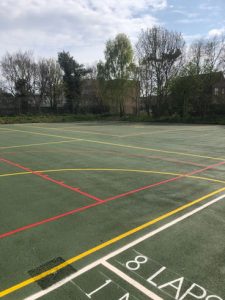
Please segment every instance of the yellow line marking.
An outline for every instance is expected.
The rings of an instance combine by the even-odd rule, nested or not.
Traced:
[[[14,172],[16,173],[12,173],[0,174],[0,177],[7,177],[14,176],[23,175],[32,174],[32,172]]]
[[[68,137],[63,136],[59,135],[51,134],[36,132],[23,130],[15,129],[9,129],[7,128],[8,131],[13,131],[26,133],[30,134],[43,135],[43,136],[56,137],[66,139],[68,140],[69,139],[78,141],[81,140],[80,138]],[[0,129],[1,131],[1,127]]]
[[[178,155],[195,157],[211,159],[212,160],[225,160],[225,158],[223,158],[207,156],[200,155],[188,153],[180,152],[165,150],[151,148],[147,148],[143,147],[135,146],[120,144],[115,143],[105,142],[93,140],[80,139],[81,141],[95,143],[108,145],[113,146],[128,148],[134,149],[145,150],[145,151],[158,152],[169,154],[174,154]]]
[[[52,142],[42,143],[30,144],[20,145],[10,146],[6,146],[0,147],[0,150],[7,149],[16,148],[29,147],[36,146],[45,145],[58,144],[65,143],[74,142],[74,140],[73,139],[66,141]]]
[[[17,124],[18,126],[22,126],[34,128],[57,130],[62,131],[66,131],[82,133],[88,133],[96,135],[102,135],[116,137],[121,137],[119,138],[126,137],[130,137],[142,135],[150,135],[160,133],[174,132],[179,131],[183,131],[187,132],[188,131],[193,131],[189,128],[169,129],[167,130],[161,129],[163,130],[158,130],[150,132],[142,132],[134,134],[122,135],[109,134],[107,133],[93,131],[79,130],[75,129],[78,128],[84,128],[80,126],[66,127],[60,127],[56,128],[32,125],[22,124]],[[155,127],[153,127],[141,127],[139,128],[151,129]],[[195,133],[199,133],[201,131],[202,133],[202,129],[200,130],[196,130],[195,128]],[[207,135],[211,134],[212,133],[207,133]],[[135,126],[131,126],[134,127],[135,129]]]
[[[74,132],[81,133],[85,133],[89,134],[100,135],[116,137],[122,137],[119,135],[109,134],[100,132],[96,132],[83,130],[77,130],[75,129],[73,130],[69,128],[74,128],[72,127],[68,127],[69,129],[68,129],[64,127],[65,128],[62,128],[58,127],[60,128],[45,127],[39,126],[25,125],[25,127],[30,127],[34,128],[35,126],[35,128],[55,130],[62,131]],[[21,126],[23,124],[17,124]]]
[[[78,130],[75,128],[82,128],[80,127],[60,127],[56,128],[48,127],[27,125],[26,123],[25,127],[27,127],[45,129],[64,131],[81,133],[85,133],[97,135],[102,135],[116,137],[129,137],[143,135],[150,135],[159,133],[163,133],[181,131],[185,131],[185,129],[176,129],[162,130],[158,130],[150,132],[145,132],[133,134],[124,135],[120,135],[110,134],[99,132],[90,131],[82,130]],[[18,125],[23,126],[22,124],[18,124]]]
[[[195,154],[173,151],[157,149],[152,148],[148,148],[136,146],[121,144],[107,142],[95,140],[84,139],[80,138],[76,138],[58,135],[43,133],[30,131],[14,129],[8,129],[7,127],[7,130],[12,131],[22,132],[27,133],[41,135],[53,137],[57,137],[67,139],[92,143],[107,145],[112,146],[127,148],[134,149],[143,150],[153,152],[157,152],[169,154],[174,154],[184,156],[196,157],[200,158],[204,158],[213,160],[217,160],[222,161],[220,160],[225,160],[225,158],[221,158],[217,157],[206,156]]]
[[[185,177],[198,179],[201,180],[209,181],[217,183],[221,183],[224,184],[225,182],[225,181],[217,179],[210,178],[206,177],[196,176],[185,176]]]
[[[119,137],[130,137],[142,135],[150,135],[163,133],[174,132],[180,131],[184,131],[184,129],[172,129],[174,130],[170,129],[172,130],[161,130],[149,132],[142,132],[134,134],[122,135]]]
[[[190,202],[164,214],[139,226],[128,231],[109,240],[90,249],[82,253],[71,258],[55,267],[52,268],[40,274],[17,284],[0,292],[0,297],[3,297],[13,292],[31,284],[45,277],[62,269],[70,264],[75,263],[75,262],[84,258],[100,250],[121,240],[140,231],[153,225],[188,208],[209,198],[221,192],[225,191],[225,187],[208,194],[202,197]]]
[[[179,176],[196,179],[213,182],[225,184],[225,181],[222,180],[205,177],[190,175],[185,175],[181,173],[164,172],[152,170],[142,170],[124,169],[120,169],[102,168],[71,168],[67,169],[38,170],[34,170],[33,172],[48,173],[64,172],[77,171],[101,171],[106,172],[104,171],[115,172],[127,172],[140,173],[159,174],[164,175]],[[6,177],[23,175],[32,174],[32,172],[17,172],[13,173],[0,174],[0,177]]]
[[[9,131],[6,130],[1,128],[0,134],[1,133],[5,133]]]

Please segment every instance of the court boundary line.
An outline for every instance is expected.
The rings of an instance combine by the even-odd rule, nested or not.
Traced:
[[[97,171],[104,172],[131,172],[138,173],[157,174],[175,176],[181,176],[182,174],[183,173],[164,172],[153,170],[148,170],[128,169],[123,169],[113,168],[115,169],[107,168],[69,168],[65,169],[58,169],[40,170],[36,170],[33,172],[50,173],[60,172],[81,171],[94,171],[99,172]],[[196,176],[191,176],[187,175],[184,177],[214,182],[216,183],[220,183],[225,184],[225,179],[224,181],[219,179],[206,177]],[[18,172],[14,173],[10,173],[0,174],[0,178],[3,177],[19,176],[33,174],[30,172]]]
[[[89,194],[89,195],[93,197],[92,199],[97,199],[95,203],[96,205],[91,204],[68,211],[55,216],[44,219],[41,220],[9,231],[4,233],[0,234],[0,239],[7,237],[26,230],[40,226],[44,224],[52,222],[58,220],[67,216],[72,215],[79,212],[84,211],[95,206],[107,203],[114,200],[119,199],[125,196],[133,194],[144,190],[153,188],[157,186],[163,185],[167,183],[175,181],[186,177],[188,176],[184,174],[182,175],[165,180],[157,182],[147,186],[121,194],[105,199],[101,199],[96,197]],[[27,169],[31,171],[31,174],[34,174],[42,178],[55,182],[56,181],[50,178],[51,177],[47,177],[39,172],[31,170],[18,164],[16,164],[2,158],[0,158],[0,161],[6,162],[7,163],[8,162],[14,166],[21,166],[23,170],[24,169]],[[208,166],[205,168],[196,170],[187,174],[194,174],[202,172],[206,170],[214,168],[215,166],[219,166],[225,164],[225,161],[219,163]],[[88,194],[85,192],[80,191],[75,188],[74,192],[75,191],[81,194]],[[64,185],[63,183],[59,182],[60,185]]]
[[[133,137],[141,135],[151,135],[163,133],[173,132],[182,131],[186,131],[183,129],[171,129],[169,130],[161,130],[150,132],[142,132],[133,134],[123,135],[119,136],[122,138],[129,137]]]
[[[6,149],[11,149],[18,148],[27,147],[38,146],[45,145],[58,144],[65,143],[74,142],[73,138],[72,140],[63,141],[49,142],[29,144],[22,145],[6,146],[2,146],[0,147],[0,151]],[[1,129],[0,131],[1,133]]]
[[[84,191],[80,190],[80,188],[76,188],[66,184],[64,182],[56,180],[52,178],[47,175],[42,174],[41,172],[33,171],[32,169],[25,167],[20,164],[16,163],[4,158],[0,158],[0,161],[6,162],[5,163],[16,167],[25,171],[27,171],[31,174],[35,175],[47,181],[49,181],[58,185],[64,188],[68,189],[72,191],[80,194],[88,198],[96,201],[101,203],[103,200],[91,194]]]
[[[71,137],[67,137],[59,135],[51,134],[49,132],[49,134],[42,132],[43,133],[38,132],[28,131],[24,130],[14,129],[5,128],[5,130],[17,132],[21,132],[26,133],[33,134],[46,136],[53,137],[61,138],[69,140],[70,139],[72,141],[78,141],[82,139],[79,138]],[[0,130],[1,132],[1,127]]]
[[[65,131],[79,133],[84,133],[96,135],[101,135],[115,137],[121,138],[125,137],[129,137],[141,135],[150,135],[154,134],[172,132],[181,131],[185,131],[185,129],[173,129],[161,130],[150,132],[144,132],[133,134],[123,135],[109,134],[101,132],[92,131],[80,130],[71,130],[75,127],[71,127],[65,128],[67,127],[59,128],[48,127],[34,126],[25,124],[25,126],[22,124],[18,124],[16,125],[27,127],[43,129],[49,130],[47,129],[54,130]],[[81,128],[81,127],[82,126],[78,127]]]
[[[27,124],[15,124],[18,126],[22,126],[27,127],[44,129],[49,130],[47,129],[54,130],[58,130],[72,132],[84,133],[88,133],[96,135],[103,135],[108,136],[121,138],[126,137],[130,137],[142,135],[148,135],[164,133],[171,132],[183,131],[185,132],[190,131],[190,129],[182,128],[173,129],[169,129],[155,130],[151,132],[139,132],[139,133],[123,135],[109,134],[102,132],[92,131],[82,130],[78,130],[75,128],[83,128],[82,126],[78,126],[74,127],[71,126],[67,127],[56,128],[50,127],[34,126]],[[196,133],[203,132],[199,130],[194,133]],[[148,128],[144,127],[146,128],[144,129],[150,129]],[[207,135],[211,133],[206,133]]]
[[[79,276],[96,267],[102,264],[102,262],[106,261],[125,251],[138,244],[165,230],[182,221],[204,209],[216,203],[225,198],[225,193],[224,195],[219,196],[200,206],[180,216],[154,230],[151,231],[140,237],[113,251],[99,259],[98,259],[82,268],[73,274],[65,278],[43,291],[38,292],[25,298],[24,300],[35,300],[49,293],[65,284]],[[8,292],[11,293],[10,289]],[[37,281],[36,279],[33,283]],[[17,289],[23,287],[18,287]],[[216,194],[215,190],[214,195]],[[224,187],[223,191],[225,190]],[[1,298],[1,291],[0,296]],[[26,282],[21,282],[24,283]]]
[[[224,188],[218,189],[212,192],[197,199],[187,203],[154,219],[130,230],[96,246],[77,255],[69,259],[55,267],[52,268],[40,274],[29,279],[23,281],[4,290],[0,291],[0,298],[31,284],[49,275],[58,271],[63,268],[96,252],[107,247],[108,246],[113,244],[144,229],[148,228],[153,225],[186,209],[207,199],[217,194],[221,193],[225,190],[225,186]],[[225,197],[225,194],[217,198],[221,199]],[[215,203],[215,198],[214,201]]]
[[[98,206],[99,205],[104,203],[99,202],[95,202],[88,205],[79,207],[75,209],[65,212],[55,216],[44,219],[43,219],[40,221],[23,226],[7,232],[0,234],[0,239],[13,235],[17,233],[22,232],[26,230],[40,226],[44,224],[52,222],[58,220],[67,216],[75,214],[75,213],[84,211],[92,207]]]
[[[158,156],[151,155],[149,156],[135,154],[131,154],[118,152],[102,149],[100,151],[108,154],[108,153],[119,156],[145,158],[151,159],[155,159],[155,158],[163,161],[167,161],[175,163],[191,165],[202,167],[206,165],[196,163],[191,161],[186,161],[173,159],[173,158]],[[6,149],[10,149],[36,146],[49,145],[55,144],[59,144],[72,142],[75,140],[69,140],[67,141],[49,142],[45,143],[29,144],[20,145],[8,146],[4,146],[0,147],[0,151]],[[92,150],[92,152],[99,152],[99,150]],[[76,151],[71,151],[74,152],[78,152]],[[11,152],[7,152],[5,153],[9,153]]]
[[[223,158],[216,157],[206,156],[195,154],[180,152],[172,151],[168,150],[164,150],[151,148],[143,147],[128,145],[114,143],[106,142],[99,141],[93,140],[80,139],[81,141],[93,143],[102,144],[112,146],[122,147],[127,148],[136,149],[153,152],[158,152],[170,154],[174,154],[179,155],[196,157],[208,159],[215,160],[220,160],[224,161],[225,159]]]
[[[162,300],[164,299],[160,297],[149,289],[148,289],[140,283],[129,276],[117,268],[113,265],[109,263],[109,262],[105,260],[106,261],[102,261],[102,265],[109,270],[114,273],[121,278],[129,283],[129,285],[131,285],[140,291],[151,299],[156,300]]]
[[[106,200],[113,200],[118,199],[122,197],[136,193],[140,191],[141,191],[154,187],[167,183],[179,180],[180,179],[182,179],[189,175],[189,176],[192,175],[200,173],[210,169],[212,169],[217,166],[224,165],[225,163],[225,161],[219,163],[207,166],[207,167],[190,172],[183,174],[179,176],[175,177],[162,181],[152,184],[145,186],[129,191],[122,194],[116,195],[112,197],[105,199]]]
[[[174,151],[157,149],[144,147],[135,146],[122,144],[106,142],[102,141],[85,139],[81,138],[69,137],[58,135],[44,133],[38,132],[29,131],[25,130],[13,129],[5,128],[6,130],[34,134],[60,138],[73,140],[77,141],[93,143],[119,147],[134,149],[144,150],[145,151],[158,152],[170,154],[174,154],[179,155],[196,157],[214,160],[220,160],[224,161],[225,159],[225,158],[216,157],[206,156],[195,154]],[[0,129],[1,131],[1,127]]]
[[[63,131],[82,133],[97,135],[109,136],[114,137],[122,137],[119,135],[109,134],[101,132],[96,132],[88,131],[84,130],[86,131],[78,130],[72,130],[71,128],[67,129],[65,127],[63,128],[59,128],[45,127],[37,126],[27,125],[26,123],[25,127],[29,127],[36,128],[45,129],[49,130],[47,129],[54,130]],[[22,124],[18,124],[16,125],[23,126],[23,124]]]

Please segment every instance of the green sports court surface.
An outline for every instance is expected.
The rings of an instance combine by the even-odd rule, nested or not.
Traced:
[[[18,300],[22,299],[31,300],[37,299],[50,300],[89,299],[110,300],[165,299],[188,300],[196,299],[217,300],[225,299],[225,126],[189,125],[163,125],[113,122],[109,123],[98,122],[84,123],[0,125],[0,298]]]

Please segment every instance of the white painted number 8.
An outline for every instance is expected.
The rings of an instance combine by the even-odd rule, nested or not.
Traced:
[[[126,264],[126,268],[130,270],[135,271],[139,269],[141,264],[145,264],[148,260],[148,258],[147,257],[142,255],[137,255],[139,256],[136,256],[134,260],[128,261]]]

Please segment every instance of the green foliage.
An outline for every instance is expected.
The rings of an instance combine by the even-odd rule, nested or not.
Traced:
[[[181,118],[186,118],[190,116],[198,116],[202,118],[209,115],[213,115],[216,111],[216,105],[213,105],[213,101],[212,90],[213,84],[220,81],[222,77],[222,73],[218,72],[213,72],[206,74],[202,74],[196,75],[193,69],[191,67],[190,70],[189,76],[182,76],[174,78],[170,81],[169,90],[170,88],[170,100],[171,106],[170,110],[171,114],[176,112]]]
[[[67,122],[88,121],[92,121],[97,120],[106,119],[109,117],[106,115],[99,115],[85,114],[87,115],[72,114],[58,115],[49,114],[45,115],[22,115],[16,116],[0,117],[0,124],[10,124],[31,123],[50,123]]]
[[[124,113],[124,103],[129,91],[130,84],[129,80],[132,76],[132,73],[134,68],[133,57],[134,55],[131,43],[128,37],[124,34],[118,34],[114,40],[107,41],[106,45],[105,54],[105,58],[106,62],[104,63],[100,61],[97,66],[97,70],[98,72],[97,77],[99,81],[101,92],[105,102],[110,104],[115,110],[119,111],[121,117]]]
[[[63,77],[65,94],[69,111],[77,113],[78,112],[79,104],[81,93],[81,80],[82,78],[86,73],[87,72],[82,64],[78,64],[72,56],[70,56],[69,52],[67,52],[63,51],[63,52],[58,53],[58,61],[60,65],[60,66],[64,73]]]
[[[160,117],[161,118],[155,118],[151,116],[145,115],[136,116],[132,115],[125,115],[119,118],[117,115],[101,114],[97,115],[89,114],[82,115],[78,114],[52,115],[53,114],[47,115],[24,115],[5,117],[0,117],[0,124],[11,124],[34,123],[52,123],[69,122],[92,121],[116,121],[139,122],[146,122],[169,123],[179,123],[202,124],[216,124],[225,125],[225,113],[220,115],[215,115],[209,116],[202,118],[195,116],[190,116],[182,117],[175,113],[173,115]]]
[[[223,37],[216,36],[213,38],[194,41],[188,48],[184,47],[184,41],[181,33],[168,30],[162,27],[156,26],[141,31],[137,44],[135,56],[138,63],[134,64],[134,53],[130,40],[126,35],[121,33],[106,42],[105,53],[105,62],[99,61],[92,74],[74,59],[69,52],[58,52],[58,62],[52,59],[42,59],[37,62],[30,51],[23,52],[19,51],[13,54],[8,53],[2,58],[1,63],[2,88],[0,90],[0,108],[2,114],[21,114],[48,112],[59,113],[96,113],[110,111],[121,115],[126,115],[126,107],[131,113],[131,107],[138,115],[144,110],[158,120],[166,117],[184,120],[194,117],[206,118],[210,115],[221,115],[225,110],[224,94],[222,90],[224,78],[218,77],[218,70],[224,70],[225,60],[225,42]],[[93,80],[92,87],[84,84],[82,89],[82,80]],[[220,84],[218,95],[213,95],[213,89]]]
[[[193,76],[189,76],[187,77],[178,77],[174,79],[170,82],[170,90],[171,96],[170,94],[171,102],[171,112],[175,112],[180,116],[182,117],[186,117],[194,113],[195,111],[199,96],[201,94],[202,90],[202,82],[197,78]]]
[[[110,40],[106,42],[105,58],[106,60],[105,67],[107,79],[129,79],[130,77],[131,66],[133,62],[133,51],[131,43],[128,37],[124,34],[118,34],[115,38],[114,40]]]

